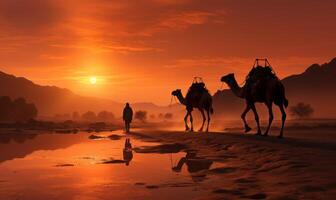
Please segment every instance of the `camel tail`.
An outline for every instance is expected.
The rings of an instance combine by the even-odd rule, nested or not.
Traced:
[[[214,111],[212,107],[210,109],[210,113],[213,114],[214,114]]]
[[[288,99],[286,97],[285,92],[285,88],[281,82],[279,80],[278,84],[279,90],[280,88],[278,95],[279,93],[278,99],[281,100],[279,99],[283,100],[278,103],[282,104],[280,103],[282,102],[286,109],[288,107],[289,103]]]
[[[288,99],[284,98],[284,104],[285,108],[287,108],[289,104],[289,103]]]

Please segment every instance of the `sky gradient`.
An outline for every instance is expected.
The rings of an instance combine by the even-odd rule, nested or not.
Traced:
[[[168,104],[170,100],[170,92],[178,87],[185,91],[190,84],[194,76],[202,76],[212,94],[222,86],[218,79],[224,74],[234,72],[241,82],[251,67],[256,57],[267,57],[280,77],[302,72],[309,64],[327,62],[336,56],[336,28],[335,24],[336,14],[336,2],[332,0],[317,1],[313,0],[200,0],[140,0],[134,1],[112,0],[0,0],[0,70],[19,76],[23,76],[39,84],[46,85],[53,85],[70,89],[76,93],[87,96],[96,96],[120,101],[141,102],[148,101],[163,105]],[[89,84],[93,77],[97,78],[96,84]]]

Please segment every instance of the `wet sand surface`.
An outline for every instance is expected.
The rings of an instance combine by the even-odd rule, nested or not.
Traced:
[[[284,139],[279,139],[275,136],[267,137],[249,135],[238,133],[198,133],[145,131],[134,134],[142,135],[171,143],[181,142],[189,149],[196,149],[199,156],[221,163],[226,164],[224,166],[209,170],[208,173],[217,177],[217,181],[205,186],[208,195],[199,199],[334,199],[336,195],[336,161],[335,157],[336,153],[335,131],[321,132],[317,130],[295,131],[291,132],[287,131],[288,137]],[[329,139],[323,136],[334,136]]]
[[[259,137],[252,135],[245,135],[238,133],[189,133],[173,131],[160,131],[140,130],[126,136],[121,131],[97,133],[93,135],[85,133],[71,134],[30,134],[24,135],[0,134],[0,199],[132,199],[333,199],[336,195],[336,161],[335,157],[336,147],[334,140],[315,140],[319,132],[315,130],[310,132],[290,133],[288,138],[279,140],[275,137]],[[133,149],[125,148],[126,138],[130,139]],[[332,131],[326,135],[334,135]]]

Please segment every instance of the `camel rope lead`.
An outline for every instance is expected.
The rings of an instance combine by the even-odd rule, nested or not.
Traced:
[[[178,104],[177,97],[174,96],[174,100],[176,104]]]
[[[169,107],[171,107],[173,99],[173,95],[171,95],[171,99],[170,102]]]

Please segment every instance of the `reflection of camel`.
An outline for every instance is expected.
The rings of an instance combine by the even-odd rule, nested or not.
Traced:
[[[235,79],[234,74],[229,74],[222,77],[221,81],[226,83],[230,88],[235,95],[246,100],[246,108],[241,116],[245,126],[245,133],[251,130],[246,121],[245,117],[247,113],[251,108],[254,113],[258,129],[257,135],[261,135],[261,131],[259,121],[259,117],[255,107],[255,102],[265,103],[268,109],[269,113],[269,123],[264,135],[267,136],[273,120],[273,114],[272,105],[273,103],[279,106],[280,110],[282,114],[282,125],[280,133],[279,138],[283,137],[283,130],[286,118],[286,114],[284,108],[288,106],[288,101],[285,96],[285,90],[283,85],[280,80],[274,78],[270,78],[259,83],[258,88],[262,88],[261,90],[257,90],[255,85],[254,88],[247,90],[246,84],[244,87],[240,87]]]
[[[133,157],[132,148],[132,146],[129,138],[126,138],[125,143],[125,145],[123,151],[123,158],[125,162],[125,165],[128,166]]]
[[[177,97],[180,103],[186,106],[187,112],[187,113],[184,119],[187,132],[189,129],[187,122],[188,116],[190,116],[191,127],[191,131],[193,131],[193,120],[191,112],[192,112],[193,108],[196,108],[201,112],[203,119],[202,125],[199,131],[203,131],[205,120],[206,122],[206,116],[205,118],[204,109],[207,113],[207,119],[208,117],[206,131],[208,132],[210,120],[210,116],[213,112],[212,103],[212,99],[211,95],[207,92],[203,92],[201,95],[197,95],[198,98],[192,98],[194,99],[189,101],[185,98],[184,98],[180,89],[178,89],[174,91],[173,90],[172,95]]]
[[[176,172],[180,172],[184,164],[186,164],[188,172],[190,173],[193,180],[197,182],[204,180],[206,173],[199,174],[195,174],[195,173],[200,172],[204,170],[209,170],[213,162],[210,160],[204,158],[198,157],[197,157],[195,152],[188,151],[185,157],[181,158],[178,163],[175,167],[172,167],[172,170]]]

